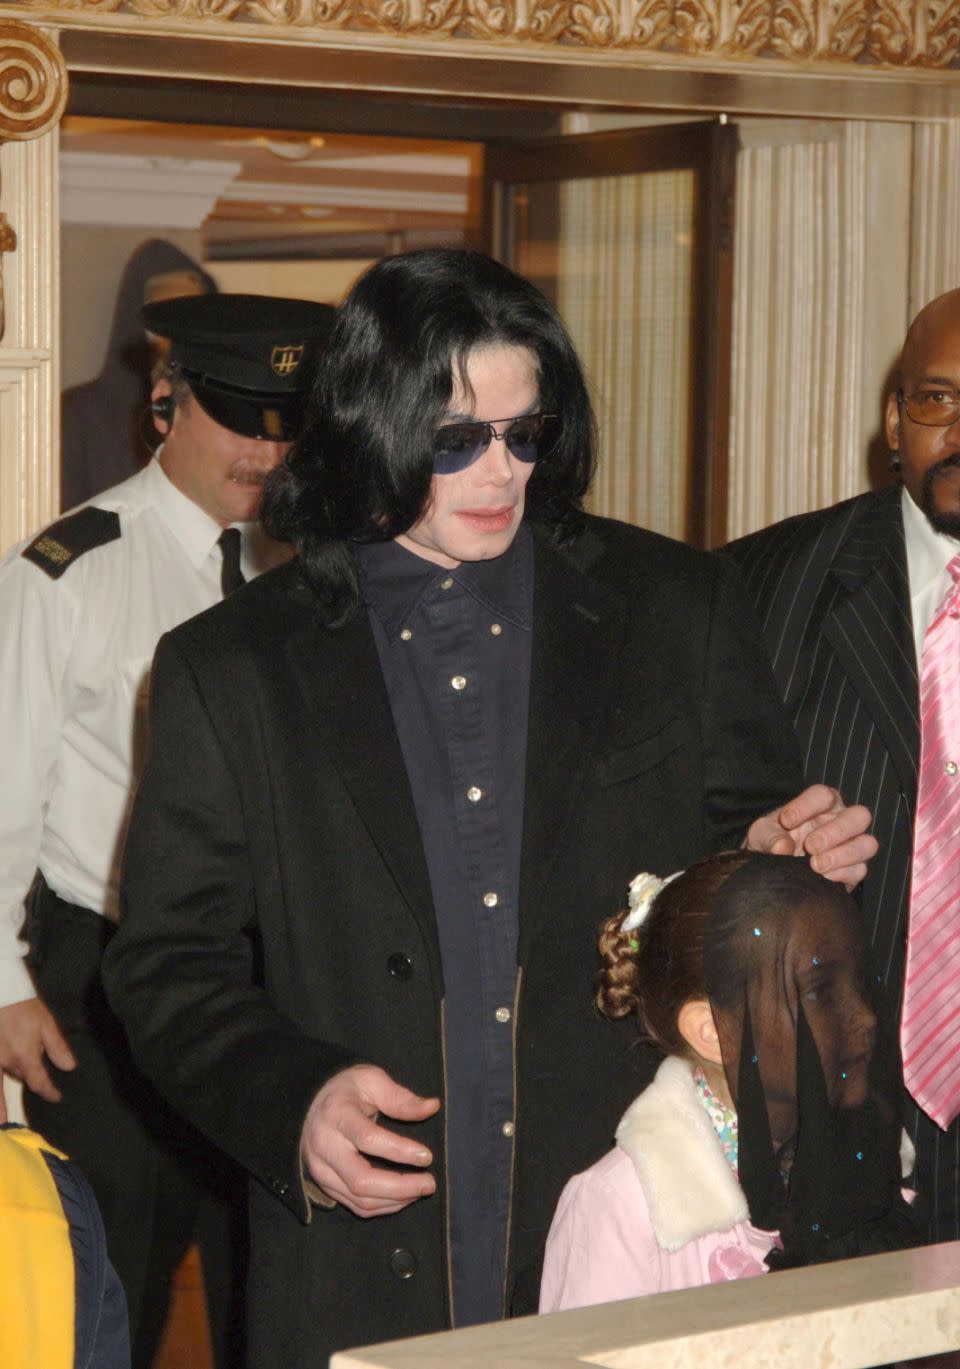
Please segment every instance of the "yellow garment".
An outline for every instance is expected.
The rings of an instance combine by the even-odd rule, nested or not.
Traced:
[[[40,1150],[65,1158],[37,1134],[24,1128],[0,1130],[0,1365],[7,1369],[70,1369],[74,1362],[75,1306],[74,1265],[69,1229],[55,1181]]]

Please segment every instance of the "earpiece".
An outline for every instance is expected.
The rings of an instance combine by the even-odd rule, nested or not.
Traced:
[[[169,424],[172,423],[174,415],[174,400],[172,395],[165,395],[151,401],[151,410],[154,416]]]

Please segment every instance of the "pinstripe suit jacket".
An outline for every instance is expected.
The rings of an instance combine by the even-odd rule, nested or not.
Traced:
[[[825,510],[795,517],[730,544],[725,552],[738,563],[760,615],[775,675],[799,738],[808,782],[823,781],[839,789],[845,800],[870,807],[881,848],[864,881],[862,899],[884,980],[898,1000],[902,987],[920,737],[917,671],[899,487],[856,497]],[[956,1122],[945,1135],[907,1101],[908,1125],[917,1146],[917,1187],[930,1203],[930,1240],[958,1240],[958,1175],[960,1171],[960,1127]]]

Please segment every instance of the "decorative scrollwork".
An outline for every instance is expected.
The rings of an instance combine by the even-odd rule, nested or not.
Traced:
[[[577,42],[589,47],[607,47],[614,44],[618,37],[618,12],[616,6],[608,0],[574,0],[571,10],[571,17],[568,36]]]
[[[877,0],[868,38],[869,52],[879,61],[905,65],[912,60],[914,49],[913,28],[911,8],[901,0]]]
[[[462,0],[353,0],[354,7],[352,17],[359,26],[386,32],[401,33],[423,32],[440,33],[449,32],[459,24],[462,16]]]
[[[354,16],[349,0],[246,0],[243,17],[278,26],[301,27],[311,25],[327,27],[342,27]]]
[[[354,0],[354,12],[352,16],[361,27],[375,29],[386,32],[401,32],[410,26],[409,6],[406,0]]]
[[[450,33],[459,26],[463,18],[463,0],[425,0],[423,11],[422,26],[425,31],[431,33]]]
[[[771,45],[776,55],[793,58],[854,61],[865,50],[867,35],[867,10],[863,0],[775,0]]]
[[[960,67],[960,0],[12,0],[20,8],[42,9],[44,18],[78,11],[109,28],[111,14],[144,16],[157,23],[231,21],[252,36],[260,25],[301,35],[304,30],[373,29],[382,34],[485,41],[681,53],[707,57],[778,59],[799,62],[880,64],[931,68]],[[46,40],[26,25],[16,26],[31,36],[25,47],[32,53],[11,74],[3,64],[5,54],[0,47],[0,139],[4,136],[3,118],[12,119],[3,102],[16,106],[18,137],[26,122],[19,111],[33,85],[32,56]],[[12,30],[13,22],[0,25],[0,35]]]
[[[127,8],[134,13],[150,18],[173,18],[177,19],[192,18],[204,19],[208,18],[231,19],[239,12],[243,4],[243,0],[127,0]]]
[[[514,34],[517,17],[515,0],[466,0],[466,19],[468,32],[486,38],[495,40]]]
[[[313,23],[319,26],[337,28],[344,26],[352,17],[352,7],[348,0],[301,0],[307,15],[305,22]]]
[[[523,36],[542,42],[552,42],[569,32],[571,17],[571,0],[530,0],[526,7],[526,16],[518,28],[517,36]]]
[[[287,26],[308,23],[313,19],[308,0],[249,0],[247,8],[247,17],[269,24]]]
[[[771,24],[770,0],[677,0],[675,15],[676,46],[683,51],[737,55],[752,55],[760,52],[769,40]]]
[[[924,0],[913,5],[906,0],[875,0],[875,10],[870,26],[868,46],[871,55],[880,61],[902,65],[921,65],[929,67],[950,66],[960,51],[960,13],[955,0]]]
[[[940,67],[949,66],[956,58],[960,49],[960,12],[955,0],[929,0],[925,7],[925,41],[921,50],[925,64]]]
[[[0,20],[0,140],[33,138],[55,126],[62,115],[67,95],[66,69],[60,52],[43,32],[25,23]]]
[[[82,10],[86,12],[99,13],[114,13],[124,8],[125,0],[57,0],[53,8],[57,10],[68,11]],[[27,0],[28,5],[36,9],[51,9],[50,5],[44,0]]]
[[[668,0],[631,0],[630,7],[632,12],[627,37],[630,46],[654,49],[658,49],[664,46],[672,37],[673,19],[672,7]]]
[[[867,7],[859,0],[835,0],[830,6],[830,20],[824,35],[824,41],[816,55],[833,60],[857,60],[866,49],[868,21]]]

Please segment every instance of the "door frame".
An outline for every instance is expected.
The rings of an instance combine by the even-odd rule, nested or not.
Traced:
[[[648,128],[488,144],[485,164],[482,248],[512,266],[512,246],[509,224],[511,185],[673,170],[692,170],[696,178],[689,351],[694,382],[689,388],[688,428],[690,443],[687,475],[685,539],[695,546],[708,548],[724,542],[726,525],[733,297],[733,264],[736,162],[740,141],[734,124],[712,120]]]

